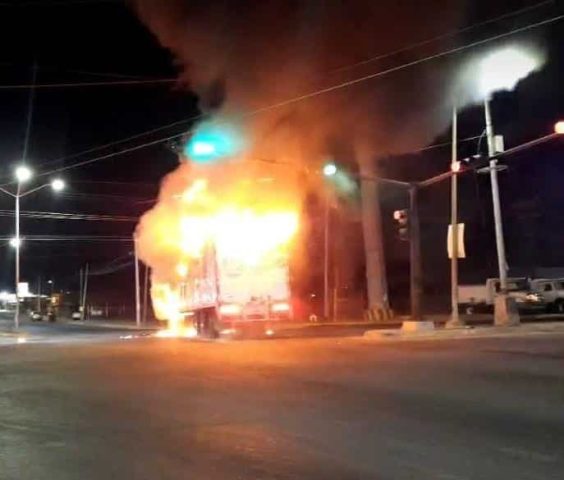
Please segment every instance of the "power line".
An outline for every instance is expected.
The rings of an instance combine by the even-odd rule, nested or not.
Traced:
[[[454,37],[458,35],[484,26],[489,24],[496,23],[502,20],[523,14],[550,4],[554,4],[554,0],[547,0],[516,10],[511,11],[494,18],[483,21],[455,31],[445,33],[438,36],[420,41],[413,44],[402,47],[394,51],[380,54],[370,58],[348,65],[334,69],[332,72],[338,72],[352,69],[373,63],[377,61],[409,51],[445,39]]]
[[[177,78],[167,78],[163,79],[122,80],[99,82],[86,82],[64,83],[58,83],[36,84],[38,85],[27,84],[0,85],[0,90],[12,90],[35,89],[50,89],[73,88],[89,87],[110,86],[142,85],[157,84],[168,84],[177,82]]]
[[[38,242],[72,241],[83,241],[88,242],[92,241],[111,242],[133,242],[133,238],[129,236],[106,236],[84,235],[42,235],[27,235],[21,238],[25,241]],[[0,240],[10,241],[13,237],[1,236]]]
[[[113,215],[95,214],[68,213],[62,212],[35,211],[23,211],[19,213],[22,218],[39,219],[66,220],[98,221],[127,222],[136,222],[140,219],[138,217]],[[13,210],[0,210],[0,217],[13,217],[15,213]]]
[[[91,4],[104,3],[109,3],[120,4],[123,2],[120,0],[55,0],[51,1],[39,0],[34,1],[18,1],[17,3],[11,2],[0,2],[0,7],[7,7],[18,8],[39,6],[44,7],[71,6],[78,6]]]
[[[86,76],[94,76],[99,77],[124,79],[133,80],[155,80],[155,78],[148,77],[144,75],[137,75],[114,72],[102,72],[57,66],[49,65],[38,65],[37,68],[39,71],[54,72],[63,72],[76,74]],[[0,66],[5,67],[21,67],[21,64],[14,62],[0,62]]]
[[[402,52],[419,47],[423,44],[435,42],[443,38],[454,36],[490,23],[494,23],[498,21],[512,16],[516,16],[540,7],[546,4],[554,3],[554,0],[547,0],[522,9],[507,13],[492,19],[461,29],[456,32],[451,32],[404,47],[401,49],[377,56],[359,63],[340,68],[339,70],[353,68],[361,63],[365,63],[395,55]],[[177,121],[119,140],[114,141],[85,150],[65,157],[40,164],[39,166],[45,165],[73,158],[114,146],[123,143],[170,128],[202,119],[205,114],[199,114],[188,118]]]
[[[244,118],[253,116],[308,100],[329,93],[359,84],[366,81],[382,77],[402,70],[457,53],[520,33],[544,26],[552,24],[564,19],[564,15],[556,16],[477,41],[405,63],[377,72],[359,77],[288,99],[247,112],[240,116]],[[39,175],[47,175],[87,165],[95,162],[138,150],[165,142],[188,134],[188,131],[155,140],[114,152],[46,172]],[[202,114],[154,129],[150,132],[162,130],[178,124],[201,118]],[[146,132],[135,136],[140,137],[150,133]],[[122,143],[128,140],[121,140],[112,144]],[[99,148],[95,146],[92,150]]]

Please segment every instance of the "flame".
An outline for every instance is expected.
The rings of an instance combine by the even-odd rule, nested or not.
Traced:
[[[257,181],[241,176],[214,190],[210,185],[213,180],[203,176],[190,180],[184,174],[182,165],[173,175],[176,180],[180,179],[182,187],[170,192],[164,184],[159,203],[143,217],[139,229],[140,257],[153,268],[151,296],[156,317],[168,322],[167,329],[158,332],[157,337],[191,337],[196,335],[195,328],[184,323],[187,312],[183,308],[181,285],[190,274],[193,262],[203,257],[208,245],[213,245],[216,251],[221,253],[221,257],[251,267],[287,254],[289,247],[299,228],[298,202],[289,201],[285,191],[277,192],[273,187],[274,180],[265,183],[261,175]]]

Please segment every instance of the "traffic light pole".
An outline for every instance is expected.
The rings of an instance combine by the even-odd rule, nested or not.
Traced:
[[[412,321],[422,321],[421,309],[422,287],[422,266],[421,249],[420,226],[418,206],[418,187],[415,185],[410,185],[409,190],[410,204],[409,225],[410,247],[410,286],[411,308],[411,317]]]
[[[502,219],[501,207],[497,172],[499,167],[496,155],[496,150],[494,142],[494,133],[489,101],[485,98],[484,107],[487,139],[488,143],[489,169],[490,173],[496,242],[500,283],[500,291],[496,294],[494,308],[494,323],[499,326],[514,325],[520,322],[519,315],[513,298],[509,297],[507,291],[508,287],[507,276],[507,266]]]
[[[459,282],[458,261],[459,246],[458,238],[459,234],[458,229],[458,172],[460,168],[460,164],[458,160],[458,117],[456,105],[453,109],[452,128],[451,170],[453,174],[451,178],[451,254],[451,314],[450,318],[446,323],[446,328],[458,328],[464,326],[464,322],[460,318],[459,311],[458,280]]]

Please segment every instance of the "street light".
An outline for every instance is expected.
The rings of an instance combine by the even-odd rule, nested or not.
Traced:
[[[336,175],[337,171],[337,166],[333,163],[326,163],[323,168],[323,172],[324,176],[329,177]]]
[[[559,121],[555,124],[554,129],[555,133],[560,134],[564,134],[564,121]]]
[[[12,192],[0,186],[0,191],[14,198],[15,202],[15,237],[10,240],[10,245],[15,248],[15,286],[16,308],[14,318],[14,325],[16,329],[19,328],[19,298],[20,268],[20,248],[22,243],[20,233],[20,199],[49,186],[56,192],[63,190],[65,186],[64,180],[58,179],[54,179],[50,182],[22,192],[22,184],[26,183],[33,177],[33,173],[31,169],[24,165],[20,165],[15,169],[14,173],[16,181],[16,193]]]
[[[490,97],[495,91],[512,91],[519,82],[541,66],[541,62],[529,52],[515,47],[508,47],[503,49],[497,50],[491,53],[480,61],[479,75],[480,91],[486,97]]]
[[[56,192],[58,192],[62,191],[65,187],[65,182],[61,179],[57,179],[59,178],[52,180],[51,185],[52,189]]]
[[[33,174],[31,170],[28,167],[24,166],[20,166],[16,168],[15,172],[15,176],[18,183],[24,183],[28,181],[32,178]]]
[[[495,137],[490,107],[490,98],[494,92],[502,90],[512,90],[518,82],[540,67],[541,62],[526,51],[512,47],[493,52],[481,61],[479,71],[479,78],[480,90],[484,97],[484,110],[488,145],[489,167],[491,184],[497,253],[500,284],[500,291],[496,296],[495,302],[494,321],[496,325],[508,325],[520,323],[519,316],[514,299],[508,296],[507,267],[497,172],[499,168],[496,156],[498,152],[495,145]]]

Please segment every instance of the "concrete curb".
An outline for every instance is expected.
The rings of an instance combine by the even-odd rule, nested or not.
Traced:
[[[364,333],[363,338],[367,340],[373,340],[385,342],[390,341],[448,340],[457,339],[487,338],[506,337],[515,337],[531,335],[564,335],[564,325],[561,323],[551,323],[549,324],[528,324],[509,327],[467,327],[446,329],[440,328],[434,330],[422,331],[407,331],[387,329],[385,330],[369,330]]]
[[[84,327],[93,327],[103,329],[125,330],[140,331],[152,330],[156,331],[161,329],[161,327],[157,325],[145,325],[139,326],[132,324],[115,323],[107,322],[101,322],[89,321],[73,321],[63,322],[67,325],[74,325]]]

